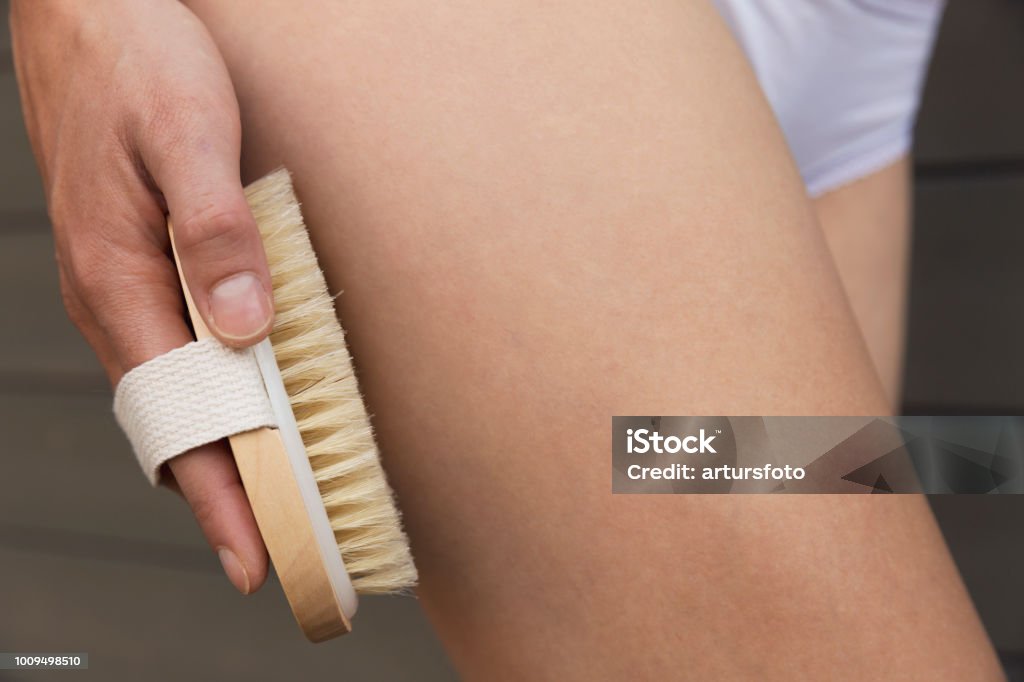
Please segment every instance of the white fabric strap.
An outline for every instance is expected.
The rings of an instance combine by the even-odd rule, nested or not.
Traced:
[[[147,477],[153,486],[158,483],[161,464],[191,449],[228,436],[262,427],[275,427],[276,422],[258,366],[251,350],[232,350],[211,338],[188,344],[144,363],[126,374],[117,387],[114,400],[114,415],[126,434]]]

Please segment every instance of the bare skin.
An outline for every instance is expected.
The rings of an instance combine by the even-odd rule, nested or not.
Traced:
[[[184,320],[180,286],[175,268],[168,258],[168,216],[174,221],[184,274],[208,327],[223,343],[240,348],[263,339],[272,325],[269,275],[260,238],[242,191],[238,164],[241,132],[237,102],[221,54],[201,22],[176,0],[80,2],[73,0],[14,0],[9,7],[14,59],[27,131],[41,172],[56,244],[62,295],[68,314],[98,355],[113,385],[131,368],[192,340]],[[230,453],[224,444],[214,443],[170,460],[166,480],[187,499],[212,549],[217,552],[231,582],[244,594],[257,589],[266,577],[267,555]]]
[[[469,679],[746,679],[919,677],[929,679],[999,679],[998,665],[924,503],[920,498],[613,497],[609,492],[607,428],[612,414],[878,414],[889,410],[814,214],[749,70],[710,8],[699,3],[657,2],[641,13],[615,3],[447,3],[439,7],[400,2],[262,3],[258,9],[209,0],[191,3],[222,48],[240,99],[244,130],[243,168],[249,179],[283,163],[293,170],[311,230],[333,289],[345,291],[339,305],[422,573],[422,601],[459,671]]]
[[[609,486],[608,422],[613,414],[882,414],[889,409],[821,229],[753,76],[711,7],[702,2],[654,1],[639,11],[625,3],[460,1],[429,5],[401,0],[326,2],[199,0],[189,3],[214,37],[238,96],[244,132],[243,177],[250,180],[282,163],[292,169],[313,237],[333,289],[345,291],[339,307],[421,570],[421,601],[458,669],[467,679],[878,679],[999,679],[998,665],[924,502],[918,498],[611,496]],[[204,527],[251,543],[251,519],[214,504]],[[216,127],[196,126],[185,139],[203,150],[223,139]],[[124,342],[129,332],[109,317],[83,326]],[[248,544],[238,559],[261,580],[266,557]],[[172,337],[167,334],[116,365],[128,368]],[[204,460],[192,452],[189,485],[201,485]]]
[[[868,176],[832,191],[815,200],[813,204],[858,323],[893,410],[899,410],[901,395],[909,257],[910,227],[910,162],[905,156],[895,163]]]

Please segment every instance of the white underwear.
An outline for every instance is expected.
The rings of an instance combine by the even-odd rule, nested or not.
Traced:
[[[817,196],[885,167],[910,150],[913,126],[928,60],[945,0],[713,0],[746,53],[781,126],[811,196]]]

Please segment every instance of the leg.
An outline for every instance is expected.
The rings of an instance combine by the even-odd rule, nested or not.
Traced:
[[[893,409],[899,409],[903,359],[909,254],[910,220],[910,161],[905,158],[869,176],[815,199],[814,206],[854,312]]]
[[[613,414],[879,414],[887,408],[811,208],[752,75],[709,5],[676,0],[648,3],[642,12],[627,3],[458,1],[425,5],[401,0],[245,4],[208,0],[193,3],[225,50],[242,101],[249,176],[283,162],[291,168],[332,287],[346,291],[339,305],[422,573],[421,600],[459,670],[470,679],[743,678],[785,679],[797,671],[810,678],[908,673],[955,679],[996,675],[992,653],[921,499],[614,497],[609,493],[609,422]]]

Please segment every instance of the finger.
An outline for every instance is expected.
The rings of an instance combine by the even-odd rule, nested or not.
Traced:
[[[119,285],[111,285],[102,299],[106,304],[95,304],[90,314],[101,331],[90,334],[115,385],[124,372],[150,359],[189,342],[192,337],[184,322],[180,290],[173,264],[165,257],[145,254],[144,248],[133,257],[112,256],[110,262],[118,273]],[[195,449],[170,460],[168,468],[174,483],[188,502],[208,542],[217,554],[230,581],[243,595],[253,592],[264,582],[267,572],[267,560],[262,538],[241,485],[232,455],[222,442]]]
[[[227,577],[242,594],[251,594],[264,584],[268,570],[267,554],[233,460],[223,442],[200,447],[171,460],[168,465],[180,490],[192,509],[210,547],[217,553]]]
[[[174,230],[175,242],[183,273],[197,308],[209,328],[222,342],[235,347],[247,346],[262,340],[270,330],[273,319],[272,288],[262,241],[244,195],[239,174],[239,144],[237,115],[207,116],[176,140],[172,153],[162,152],[150,163],[143,148],[143,159],[166,200]]]
[[[180,282],[174,266],[166,253],[168,243],[164,216],[147,195],[145,188],[139,187],[123,191],[124,205],[110,208],[108,215],[98,216],[84,214],[73,224],[64,226],[63,231],[81,235],[64,247],[65,257],[61,258],[65,305],[72,319],[83,332],[107,369],[112,385],[116,385],[126,371],[193,340],[186,322]]]
[[[114,350],[105,332],[99,325],[89,308],[83,303],[75,290],[68,283],[65,274],[60,271],[60,285],[61,295],[67,316],[86,340],[96,355],[101,365],[105,370],[111,385],[116,385],[122,374],[121,369]]]
[[[142,184],[124,183],[118,197],[121,203],[105,202],[106,210],[102,217],[84,213],[77,218],[94,226],[101,223],[103,230],[92,230],[93,238],[75,241],[65,272],[73,309],[83,308],[78,317],[91,331],[88,335],[104,361],[112,382],[116,384],[124,373],[149,360],[190,342],[193,338],[186,324],[177,271],[165,252],[167,244],[164,215]],[[193,450],[171,460],[170,470],[189,502],[209,543],[217,552],[230,580],[241,592],[250,593],[265,580],[267,560],[259,531],[240,485],[233,458],[223,443]],[[71,234],[85,234],[84,225],[68,226]]]

